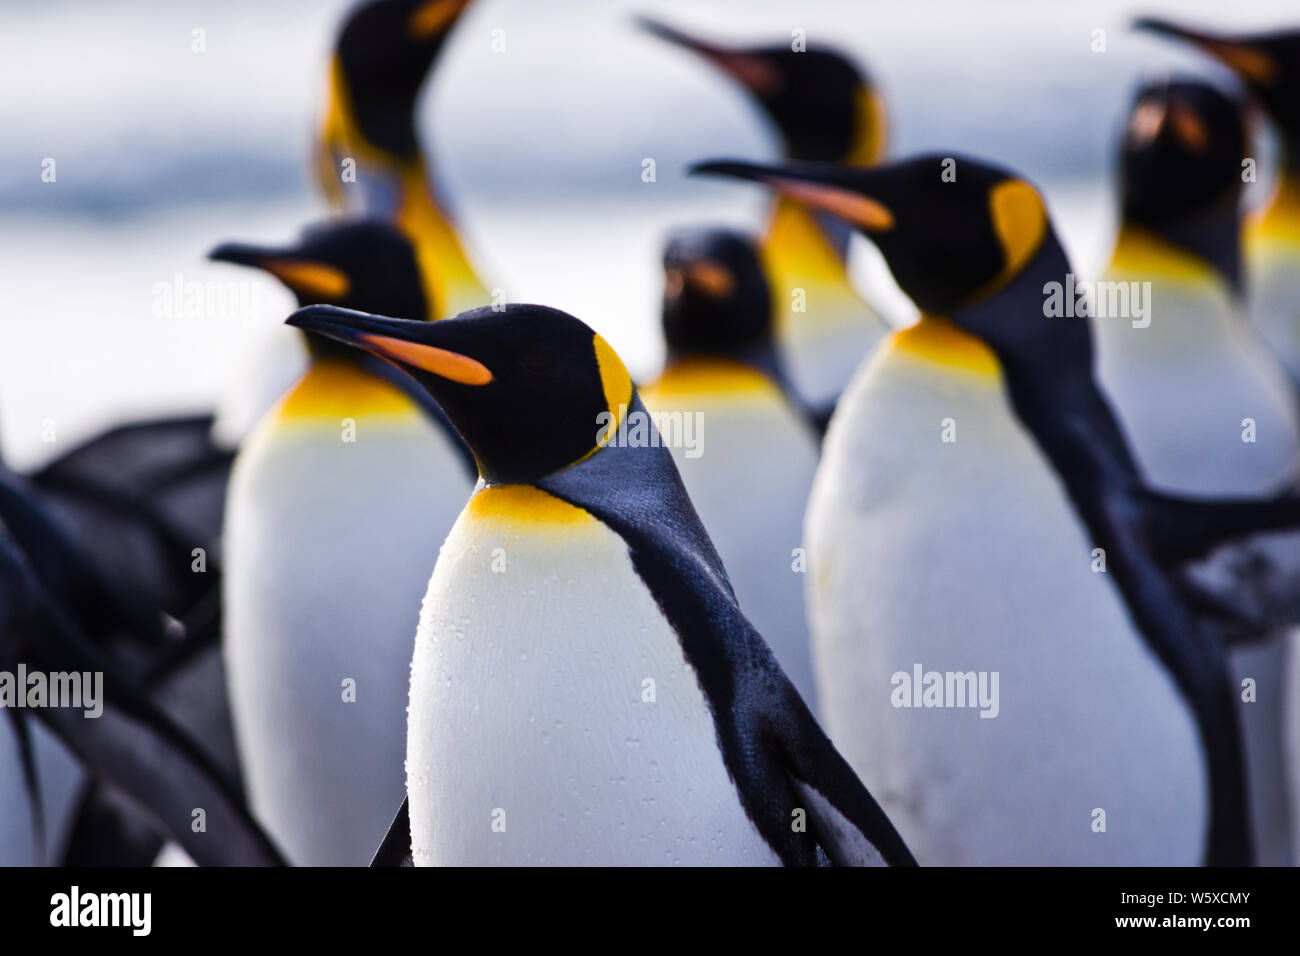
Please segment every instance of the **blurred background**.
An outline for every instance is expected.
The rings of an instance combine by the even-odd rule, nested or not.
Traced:
[[[1255,0],[1226,7],[1216,0],[980,0],[713,0],[477,0],[455,30],[419,108],[423,144],[484,276],[512,301],[541,301],[577,314],[609,339],[638,378],[654,374],[663,355],[658,336],[661,243],[667,228],[712,222],[759,228],[767,200],[758,188],[683,177],[686,164],[710,156],[776,157],[776,140],[739,89],[704,63],[638,31],[632,17],[644,12],[717,40],[780,43],[801,27],[811,43],[834,44],[866,66],[887,99],[892,157],[924,150],[973,153],[1014,166],[1043,188],[1078,272],[1088,275],[1104,263],[1114,219],[1111,173],[1117,130],[1141,78],[1190,67],[1233,87],[1227,72],[1177,45],[1129,32],[1133,17],[1147,12],[1244,32],[1294,20],[1296,0]],[[204,253],[223,239],[282,242],[328,211],[311,178],[310,154],[334,31],[350,0],[81,0],[2,4],[0,117],[0,446],[13,467],[32,467],[114,420],[161,411],[203,410],[248,378],[293,306],[289,293],[260,273],[205,261]],[[230,307],[154,314],[160,288],[179,282],[243,282],[246,298]],[[854,249],[854,272],[894,322],[909,315],[869,246]],[[1247,196],[1267,197],[1270,146],[1257,146],[1262,181]],[[656,183],[642,183],[642,160],[656,160]],[[42,182],[43,161],[53,158],[57,180]],[[1097,29],[1105,31],[1105,52],[1092,52]]]

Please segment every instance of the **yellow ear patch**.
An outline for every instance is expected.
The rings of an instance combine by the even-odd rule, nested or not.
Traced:
[[[464,385],[479,386],[487,384],[493,380],[492,372],[481,363],[467,356],[444,349],[379,334],[361,333],[356,337],[364,346],[382,357],[414,367]]]
[[[830,212],[869,232],[887,231],[893,227],[895,221],[892,212],[879,201],[846,189],[820,184],[774,177],[771,182],[780,192],[809,206]]]
[[[1047,232],[1047,213],[1040,196],[1032,186],[1022,180],[1005,180],[992,188],[989,198],[990,214],[995,231],[1004,252],[1004,267],[1001,278],[1005,280],[1017,274],[1038,251]]]
[[[884,154],[887,140],[887,123],[883,99],[877,90],[860,85],[855,91],[856,121],[855,142],[845,161],[848,165],[861,166],[872,166],[879,163]]]
[[[592,339],[607,408],[612,417],[604,433],[610,437],[616,432],[621,421],[621,414],[626,412],[632,396],[632,382],[624,364],[617,354],[600,335],[596,334]]]
[[[446,24],[457,16],[464,4],[461,0],[428,0],[413,12],[407,22],[407,30],[412,36],[423,39],[428,38],[442,31]]]
[[[339,300],[347,295],[350,285],[347,275],[342,271],[331,266],[309,261],[270,258],[262,262],[263,268],[297,292],[328,300]]]

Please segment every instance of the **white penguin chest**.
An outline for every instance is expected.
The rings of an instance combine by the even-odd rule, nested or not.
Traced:
[[[414,857],[418,864],[761,864],[777,861],[745,814],[717,746],[712,714],[679,642],[631,564],[626,545],[619,536],[585,512],[526,485],[481,490],[463,512],[439,557],[422,610],[411,674],[407,766]]]
[[[1111,399],[1147,478],[1155,485],[1203,494],[1230,495],[1267,493],[1274,489],[1300,448],[1300,429],[1290,382],[1261,337],[1238,315],[1223,289],[1213,284],[1157,279],[1151,281],[1149,325],[1136,327],[1128,318],[1095,318],[1098,379]]]
[[[293,861],[305,865],[366,865],[401,799],[405,742],[403,705],[418,605],[439,547],[472,486],[451,443],[412,408],[403,418],[353,412],[354,434],[341,419],[264,423],[241,452],[232,477],[225,522],[225,656],[234,727],[254,809]],[[329,802],[312,797],[328,791]]]
[[[1009,410],[1000,382],[887,347],[856,376],[831,428],[807,517],[814,660],[830,735],[890,815],[922,864],[1198,863],[1206,817],[1205,774],[1196,727],[1171,678],[1135,630],[1109,575],[1094,572],[1094,547],[1045,459]],[[901,707],[896,674],[914,675],[918,666],[924,672],[982,675],[998,696],[986,706],[961,705],[955,694],[940,698],[942,706]],[[1094,810],[1104,811],[1107,831],[1093,831]]]

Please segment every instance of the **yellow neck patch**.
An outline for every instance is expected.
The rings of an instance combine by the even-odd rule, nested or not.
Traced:
[[[737,397],[780,396],[780,390],[770,378],[752,367],[741,362],[722,358],[690,357],[676,360],[667,366],[657,381],[641,389],[642,398],[650,407],[707,396],[733,396]]]
[[[978,338],[962,330],[950,320],[939,316],[923,315],[918,322],[893,334],[891,344],[894,349],[951,368],[974,374],[984,378],[998,378],[1001,374],[1001,366],[992,350]]]
[[[1191,282],[1214,281],[1219,277],[1208,263],[1162,239],[1147,229],[1127,223],[1121,226],[1107,272],[1127,272],[1149,277],[1155,276]]]
[[[1249,237],[1251,241],[1262,239],[1300,243],[1300,175],[1284,172],[1281,176],[1271,199],[1262,212],[1252,217],[1248,225]]]
[[[362,135],[356,122],[341,63],[335,55],[330,61],[327,88],[327,100],[316,147],[316,164],[319,183],[331,206],[338,211],[345,206],[339,159],[344,156],[381,168],[394,166],[395,158],[372,144]]]
[[[474,269],[454,225],[433,194],[422,162],[403,164],[397,173],[401,195],[397,216],[399,224],[414,242],[431,318],[447,318],[469,309],[491,304],[491,296]]]
[[[589,513],[534,486],[523,484],[505,484],[484,487],[471,497],[466,509],[469,519],[474,522],[514,525],[537,526],[571,525],[591,522],[595,520]]]
[[[281,401],[276,414],[278,419],[324,419],[335,425],[344,418],[359,418],[364,416],[400,418],[417,417],[421,414],[417,405],[397,387],[367,372],[352,362],[342,359],[315,360],[306,373]]]
[[[606,434],[611,435],[617,431],[622,418],[631,402],[633,387],[630,376],[618,354],[596,333],[592,339],[607,408],[613,417]]]
[[[762,242],[762,256],[769,276],[790,275],[820,283],[849,285],[843,262],[808,208],[788,197],[778,197],[773,207]],[[772,294],[788,311],[790,288],[779,288],[774,284]]]

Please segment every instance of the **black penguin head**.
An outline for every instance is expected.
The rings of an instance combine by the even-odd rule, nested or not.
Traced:
[[[413,114],[420,87],[452,28],[470,0],[376,0],[358,6],[346,17],[336,44],[336,58],[357,128],[369,143],[398,156],[409,158],[418,154]]]
[[[263,246],[225,242],[209,253],[210,259],[257,267],[275,276],[295,294],[299,305],[330,304],[363,311],[372,311],[414,319],[427,319],[428,308],[415,251],[409,239],[392,225],[375,219],[344,222],[331,222],[307,228],[297,243],[285,246]]]
[[[974,159],[932,154],[869,169],[817,163],[765,165],[728,161],[709,162],[694,167],[693,172],[723,175],[758,181],[815,209],[826,211],[847,221],[879,248],[899,286],[925,313],[950,316],[963,307],[987,299],[1020,274],[1047,242],[1054,242],[1046,208],[1036,189],[1010,172]]]
[[[1196,80],[1148,84],[1138,91],[1125,131],[1121,151],[1121,200],[1125,219],[1156,227],[1210,210],[1235,207],[1241,185],[1241,161],[1245,151],[1245,134],[1239,105],[1220,91]]]
[[[419,382],[437,402],[473,452],[481,476],[489,483],[534,482],[590,455],[614,432],[633,400],[633,386],[625,366],[610,346],[581,321],[561,311],[540,305],[512,304],[498,311],[488,306],[435,322],[412,322],[322,306],[303,308],[288,318],[288,324],[361,348],[392,362]]]
[[[665,278],[662,318],[663,328],[670,358],[707,354],[748,360],[772,346],[771,297],[755,242],[739,233],[721,229],[697,229],[675,233],[666,246],[663,259]]]
[[[842,54],[829,48],[813,46],[797,53],[789,45],[747,48],[729,48],[696,38],[657,21],[642,17],[638,23],[652,34],[693,51],[740,83],[759,103],[782,134],[787,159],[869,165],[879,161],[884,149],[885,119],[882,101],[867,76]]]
[[[1300,150],[1300,30],[1243,35],[1227,35],[1187,27],[1157,18],[1141,18],[1134,23],[1135,28],[1186,41],[1212,56],[1233,70],[1278,125],[1292,151]],[[1300,163],[1300,155],[1291,155],[1291,163]]]

